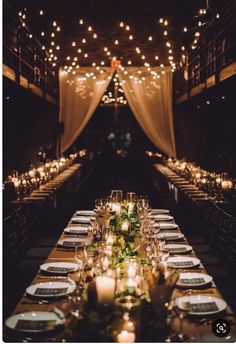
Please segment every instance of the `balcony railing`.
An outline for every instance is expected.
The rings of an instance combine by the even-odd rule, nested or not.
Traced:
[[[58,85],[57,74],[49,64],[44,60],[47,56],[40,42],[32,36],[28,26],[22,26],[21,19],[16,12],[7,1],[4,1],[4,15],[3,38],[3,63],[5,64],[14,70],[16,77],[16,82],[20,82],[20,75],[27,79],[28,83],[33,84],[40,88],[45,96],[47,94],[57,99],[58,91]]]
[[[194,50],[188,51],[185,63],[182,62],[182,66],[175,72],[174,81],[175,96],[176,98],[188,92],[196,86],[205,83],[208,78],[214,75],[215,79],[214,83],[220,82],[220,71],[227,66],[236,61],[236,16],[235,14],[236,10],[233,6],[233,3],[229,3],[222,13],[219,19],[214,19],[209,23],[201,34],[199,45]]]

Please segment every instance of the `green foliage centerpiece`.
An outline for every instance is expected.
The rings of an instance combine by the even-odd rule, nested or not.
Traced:
[[[138,252],[139,246],[135,246],[135,240],[140,237],[140,222],[135,207],[131,214],[129,211],[129,205],[126,199],[121,204],[121,208],[120,215],[116,215],[114,222],[114,233],[115,237],[114,244],[114,248],[115,254],[113,260],[113,265],[119,264],[129,257],[137,256]]]

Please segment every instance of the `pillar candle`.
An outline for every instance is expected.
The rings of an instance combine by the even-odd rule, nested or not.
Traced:
[[[128,231],[129,229],[129,222],[128,221],[124,221],[121,226],[121,230],[124,232]]]
[[[97,291],[98,303],[103,304],[111,304],[114,302],[115,292],[115,279],[111,277],[105,276],[100,276],[96,277],[96,287]]]
[[[134,343],[135,341],[135,333],[133,332],[129,332],[125,330],[124,330],[119,333],[118,332],[117,338],[117,342],[122,343]]]
[[[134,209],[134,203],[133,202],[129,202],[128,205],[128,213],[129,215],[133,213]]]

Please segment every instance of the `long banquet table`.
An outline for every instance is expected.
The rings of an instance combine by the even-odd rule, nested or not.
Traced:
[[[173,171],[168,167],[162,164],[155,164],[154,167],[157,172],[162,175],[168,185],[173,198],[177,202],[187,209],[192,213],[192,217],[202,221],[202,225],[206,227],[217,249],[222,253],[229,263],[235,263],[236,259],[236,220],[235,215],[225,210],[222,203],[217,202],[206,193],[201,190],[195,185],[191,183],[184,178]]]
[[[80,332],[84,327],[89,326],[83,319],[83,301],[77,305],[80,310],[80,316],[78,320],[74,318],[70,311],[72,306],[70,297],[66,297],[61,299],[56,299],[47,303],[34,298],[30,298],[27,294],[24,294],[15,309],[13,314],[24,312],[41,311],[52,311],[55,307],[63,311],[66,320],[63,329],[55,333],[50,337],[40,337],[40,341],[45,341],[82,342],[87,340],[83,337],[80,337]],[[184,329],[184,333],[188,336],[190,342],[209,342],[222,341],[235,342],[236,338],[236,331],[235,318],[229,306],[227,306],[226,310],[216,315],[216,317],[210,317],[204,316],[195,318],[189,316],[185,317],[182,324]],[[74,250],[68,250],[61,248],[56,245],[51,252],[46,260],[47,263],[58,262],[74,262]],[[178,316],[174,316],[170,322],[168,332],[164,338],[159,336],[158,332],[150,339],[147,334],[143,333],[141,325],[141,341],[150,341],[156,342],[165,340],[170,342],[171,334],[178,331],[180,326],[180,321]],[[215,336],[212,331],[212,321],[218,318],[228,320],[231,324],[231,331],[227,338],[220,338]],[[38,340],[28,334],[23,335],[18,332],[12,332],[5,328],[4,331],[4,339],[6,342],[17,341],[36,341]],[[213,280],[208,288],[191,290],[194,295],[204,295],[215,296],[223,299]],[[31,284],[42,282],[56,280],[56,278],[41,274],[40,269]],[[183,289],[175,287],[170,300],[175,300],[178,296],[186,295],[186,289]],[[194,271],[207,273],[201,263],[198,268],[185,269],[180,271]],[[145,252],[141,239],[137,239],[140,245],[139,254],[141,257],[145,256]],[[70,279],[76,282],[78,278],[77,271],[69,275]],[[57,240],[68,238],[64,231]],[[194,250],[189,254],[185,254],[185,256],[196,257]],[[184,236],[178,243],[188,243]],[[173,269],[168,267],[165,269],[169,274]],[[175,232],[181,233],[181,230],[178,228]],[[75,226],[69,222],[68,227]],[[93,341],[98,341],[94,337]],[[170,223],[174,223],[173,219]],[[154,285],[149,285],[150,288]],[[146,334],[148,339],[146,339]]]

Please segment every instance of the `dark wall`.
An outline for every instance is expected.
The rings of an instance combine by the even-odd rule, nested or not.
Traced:
[[[205,168],[218,171],[230,171],[234,176],[236,173],[236,96],[235,92],[236,88],[236,77],[232,77],[216,86],[175,107],[174,112],[175,128],[177,148],[177,153],[179,158],[186,157],[188,160],[195,161]]]
[[[3,87],[4,91],[3,96],[3,140],[4,148],[3,152],[4,162],[4,177],[13,169],[24,171],[32,163],[37,162],[37,152],[41,146],[46,146],[51,142],[55,143],[58,117],[58,110],[55,106],[30,92],[30,91],[23,88],[6,78],[3,78]]]

